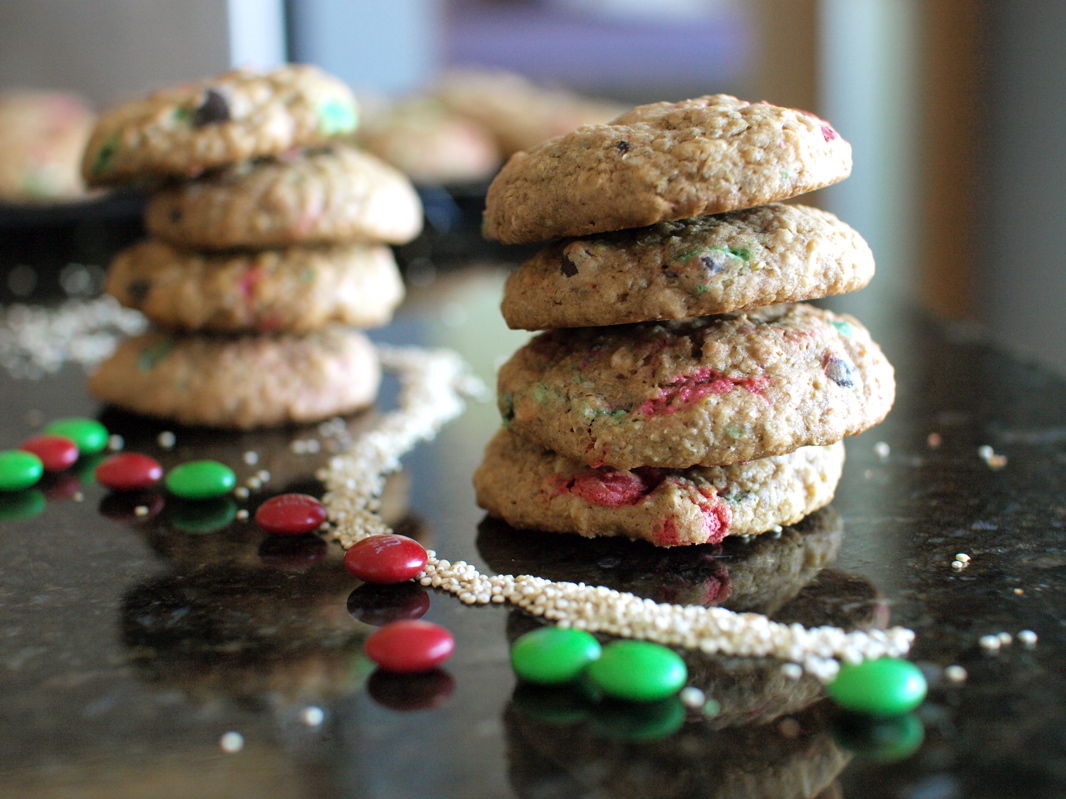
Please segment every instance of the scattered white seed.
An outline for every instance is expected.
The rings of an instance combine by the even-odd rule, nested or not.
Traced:
[[[235,753],[243,749],[244,743],[244,738],[239,732],[231,731],[223,734],[220,739],[220,746],[223,751],[227,753]]]
[[[950,665],[944,669],[944,676],[950,681],[956,683],[961,683],[966,681],[968,674],[965,668],[959,665]]]
[[[703,707],[707,701],[704,691],[697,687],[693,686],[687,686],[679,692],[679,698],[684,706],[693,709],[698,709]]]
[[[322,708],[313,705],[304,708],[300,715],[301,722],[310,727],[315,727],[319,726],[324,722],[325,714]]]
[[[877,441],[874,446],[874,452],[881,460],[885,460],[889,457],[891,450],[889,444],[883,441]]]
[[[800,679],[803,675],[803,668],[797,663],[785,663],[781,668],[782,674],[789,679],[796,680]]]
[[[1038,641],[1038,637],[1036,633],[1029,629],[1025,629],[1018,632],[1017,637],[1018,641],[1025,646],[1030,647],[1035,645]]]
[[[777,727],[779,733],[785,738],[794,739],[802,732],[802,727],[796,719],[788,717],[778,722]]]
[[[256,476],[252,476],[245,481],[245,485],[252,490],[258,490],[262,488],[263,484],[261,479]]]
[[[259,453],[250,450],[243,453],[242,458],[243,462],[247,465],[256,465],[259,460]]]
[[[72,499],[76,502],[83,502],[85,498],[82,492],[78,491],[72,495]]]
[[[957,559],[952,561],[951,567],[957,571],[961,571],[966,567],[966,563]]]
[[[158,445],[165,449],[170,449],[174,447],[176,443],[176,435],[170,431],[164,431],[158,434],[157,441]]]
[[[234,496],[238,499],[246,499],[250,496],[250,492],[248,488],[243,486],[238,486],[233,490]]]
[[[996,651],[1000,649],[1002,645],[1002,643],[998,635],[992,634],[988,634],[981,637],[978,642],[979,646],[984,649],[990,651]]]
[[[1006,646],[1011,645],[1013,638],[1010,633],[1004,631],[998,633],[997,636],[999,638],[1001,645]]]
[[[993,447],[989,445],[981,445],[978,449],[978,454],[981,459],[987,462],[995,453]]]
[[[941,446],[942,442],[942,436],[938,433],[934,432],[927,435],[927,444],[930,448],[935,449]]]
[[[150,512],[149,507],[143,505],[139,505],[134,508],[134,515],[138,517],[146,517]]]
[[[969,563],[971,559],[969,555],[965,553],[958,553],[955,555],[955,559],[963,563]]]
[[[265,470],[259,470],[256,475],[263,483],[269,482],[271,478],[270,472],[264,469]]]
[[[125,444],[124,439],[120,434],[111,434],[108,438],[107,446],[112,451],[118,451],[123,449]]]
[[[235,515],[237,519],[242,521],[248,519],[250,515],[248,510],[242,508],[237,511]]]

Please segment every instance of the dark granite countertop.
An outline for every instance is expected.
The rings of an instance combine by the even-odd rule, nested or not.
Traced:
[[[232,464],[242,481],[265,468],[271,480],[247,500],[190,508],[171,501],[115,498],[90,480],[91,464],[41,484],[39,495],[0,498],[0,796],[217,797],[775,797],[964,799],[1066,796],[1066,547],[1066,381],[997,352],[965,333],[914,313],[889,309],[874,332],[898,370],[897,405],[884,424],[850,440],[844,477],[831,508],[782,535],[670,553],[631,544],[518,533],[483,519],[469,480],[499,419],[491,405],[474,405],[434,441],[412,452],[389,489],[389,518],[446,557],[468,559],[484,571],[527,571],[609,584],[661,599],[693,603],[730,593],[726,605],[808,624],[904,624],[918,633],[912,656],[930,678],[930,698],[896,733],[922,743],[909,757],[873,745],[868,731],[818,699],[817,685],[784,679],[776,662],[688,656],[692,678],[723,706],[715,719],[690,718],[673,734],[656,739],[653,720],[518,689],[508,663],[508,642],[529,620],[505,607],[466,607],[446,594],[431,594],[425,618],[445,624],[458,640],[455,655],[438,674],[407,680],[372,674],[360,648],[371,627],[355,619],[380,605],[425,601],[416,591],[358,592],[333,545],[280,546],[232,514],[282,490],[318,491],[313,472],[326,455],[297,451],[319,436],[317,427],[239,435],[180,429],[105,411],[101,417],[127,446],[172,464],[194,457],[214,457]],[[497,310],[501,272],[484,268],[450,272],[413,291],[400,319],[372,336],[380,341],[455,347],[486,377],[526,336],[504,330]],[[103,412],[84,392],[84,371],[71,364],[57,374],[30,381],[0,373],[4,447],[13,447],[49,418]],[[1035,630],[1035,646],[1014,641],[991,654],[977,643],[983,635]],[[175,431],[177,447],[160,448],[159,431]],[[950,565],[960,551],[972,558],[964,570]]]

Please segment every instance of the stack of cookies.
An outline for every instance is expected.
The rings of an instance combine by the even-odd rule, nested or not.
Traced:
[[[861,236],[828,212],[782,201],[844,179],[851,170],[851,148],[829,124],[805,112],[718,95],[638,107],[608,124],[586,126],[512,157],[488,189],[484,235],[508,244],[554,240],[511,275],[505,289],[502,311],[510,328],[543,330],[501,367],[498,378],[498,403],[505,425],[490,444],[474,479],[479,505],[516,527],[647,540],[659,546],[716,543],[729,535],[755,535],[797,521],[831,501],[844,464],[843,439],[881,422],[894,402],[893,369],[859,321],[801,302],[860,289],[873,277],[874,258]]]
[[[408,242],[422,230],[422,206],[409,180],[395,169],[341,141],[357,126],[356,102],[348,86],[310,66],[291,65],[266,74],[238,70],[209,80],[162,91],[102,115],[86,150],[82,169],[90,185],[150,182],[151,191],[144,217],[150,237],[119,253],[109,269],[107,291],[125,305],[142,311],[153,326],[146,334],[126,340],[90,378],[89,391],[99,399],[128,410],[189,424],[243,429],[315,421],[363,408],[374,401],[380,380],[380,364],[364,329],[387,323],[404,296],[403,284],[390,245]]]

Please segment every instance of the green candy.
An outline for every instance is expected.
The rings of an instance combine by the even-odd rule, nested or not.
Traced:
[[[589,664],[601,655],[601,646],[594,636],[583,630],[550,626],[540,628],[524,635],[517,639],[511,649],[511,663],[516,675],[524,681],[547,685],[557,685],[577,679]]]
[[[927,683],[920,670],[911,662],[897,658],[884,657],[855,664],[843,664],[836,679],[826,687],[827,693],[835,703],[846,710],[878,716],[893,716],[907,713],[920,705],[926,695]]]
[[[603,648],[600,658],[590,663],[586,671],[588,678],[609,697],[631,701],[648,702],[664,699],[676,693],[684,684],[687,677],[687,668],[681,657],[666,647],[649,642],[632,640],[616,641]]]
[[[349,102],[338,99],[329,99],[318,106],[319,130],[324,136],[334,136],[350,132],[356,129],[358,122],[358,114],[354,105]]]
[[[223,495],[235,486],[236,480],[234,472],[224,464],[211,460],[200,460],[184,463],[174,468],[166,475],[165,484],[168,491],[181,498],[196,500],[213,498]]]
[[[74,441],[78,448],[80,455],[94,454],[103,450],[107,445],[109,433],[106,427],[97,420],[86,418],[64,418],[52,422],[44,427],[44,433],[64,436]]]
[[[19,491],[30,487],[37,483],[43,475],[43,465],[41,459],[35,454],[19,450],[5,450],[0,452],[0,491],[9,492]]]

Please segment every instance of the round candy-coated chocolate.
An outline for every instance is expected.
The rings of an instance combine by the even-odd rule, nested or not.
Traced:
[[[74,441],[82,455],[89,454],[94,454],[103,450],[107,444],[109,436],[107,428],[97,420],[86,418],[66,418],[53,421],[43,428],[43,433],[64,436]]]
[[[166,478],[166,488],[172,493],[184,499],[206,499],[220,496],[231,490],[236,482],[235,474],[228,466],[213,460],[199,460],[184,463],[171,469]]]
[[[631,701],[656,701],[672,695],[682,687],[687,677],[687,668],[681,657],[666,647],[646,641],[624,640],[610,643],[603,649],[600,657],[589,664],[585,672],[590,680],[608,696]]]
[[[392,584],[407,581],[414,577],[424,568],[427,561],[427,551],[415,540],[404,536],[393,534],[369,536],[357,542],[344,554],[344,565],[352,575],[366,582],[378,584]]]
[[[147,488],[157,483],[162,478],[163,468],[155,459],[143,454],[131,452],[123,452],[108,457],[97,466],[94,473],[97,482],[114,491],[129,491]]]
[[[43,475],[44,469],[41,459],[35,454],[21,450],[5,450],[0,452],[0,491],[18,491],[35,485]]]
[[[826,688],[828,694],[837,705],[851,711],[880,716],[890,716],[904,714],[916,708],[926,697],[927,683],[919,668],[911,662],[899,658],[883,657],[855,664],[843,664],[838,675]]]
[[[548,685],[556,685],[577,679],[591,662],[601,655],[601,646],[595,637],[586,631],[577,629],[546,626],[524,634],[514,642],[510,653],[512,667],[517,676],[524,681]]]
[[[54,472],[64,471],[78,460],[79,452],[77,444],[70,438],[66,436],[47,434],[41,434],[30,437],[21,443],[18,449],[38,455],[45,471]]]
[[[431,670],[447,660],[454,650],[454,638],[446,628],[423,620],[399,620],[380,628],[368,637],[365,643],[365,651],[368,657],[384,671],[399,673],[413,673]]]
[[[323,504],[313,496],[296,493],[288,493],[272,497],[259,506],[255,515],[255,521],[259,528],[268,533],[278,535],[301,535],[315,531],[327,519],[327,513]]]

